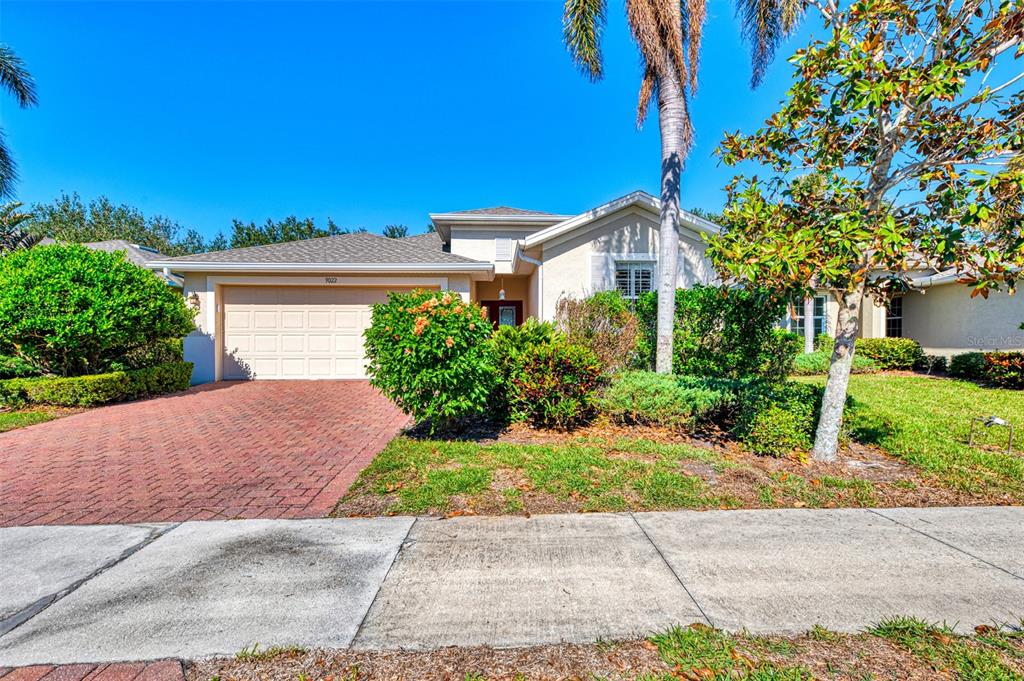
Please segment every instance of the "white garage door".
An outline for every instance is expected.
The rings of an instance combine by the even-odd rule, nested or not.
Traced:
[[[363,335],[371,320],[370,304],[386,301],[387,290],[378,288],[236,286],[223,288],[224,340],[223,379],[300,379],[365,378]]]

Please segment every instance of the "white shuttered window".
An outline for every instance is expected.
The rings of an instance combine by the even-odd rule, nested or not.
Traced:
[[[633,262],[617,262],[615,269],[615,285],[617,289],[625,298],[634,300],[643,294],[653,290],[654,267],[653,263]]]

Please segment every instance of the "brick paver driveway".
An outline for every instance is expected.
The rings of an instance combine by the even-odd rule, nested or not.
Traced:
[[[84,524],[226,518],[320,517],[328,512],[366,464],[406,422],[406,417],[364,381],[265,381],[215,383],[166,397],[100,408],[54,421],[0,434],[0,526],[35,524]]]

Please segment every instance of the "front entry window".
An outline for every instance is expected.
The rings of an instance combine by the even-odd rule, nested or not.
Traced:
[[[502,326],[517,326],[523,322],[523,302],[518,300],[486,300],[479,303],[488,310],[488,315],[490,320],[495,327]]]
[[[827,332],[826,315],[826,304],[827,300],[825,296],[815,296],[813,300],[813,333],[814,337]],[[803,337],[805,331],[804,306],[804,300],[799,298],[793,300],[791,304],[789,330]]]
[[[498,305],[498,318],[497,322],[499,326],[517,326],[517,310],[515,306],[511,305]]]

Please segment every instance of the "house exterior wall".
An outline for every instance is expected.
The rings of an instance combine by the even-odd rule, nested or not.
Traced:
[[[218,380],[221,373],[221,349],[223,341],[221,290],[224,285],[239,286],[288,286],[292,285],[341,287],[352,286],[410,288],[408,287],[440,288],[456,292],[466,301],[470,300],[471,278],[465,274],[451,275],[344,275],[335,273],[292,275],[284,274],[246,275],[224,272],[191,272],[184,275],[183,294],[189,304],[198,303],[198,312],[195,318],[196,329],[184,339],[184,359],[194,363],[192,383],[197,384]]]
[[[461,256],[485,262],[495,262],[495,239],[499,237],[507,237],[517,241],[524,239],[537,229],[522,229],[506,228],[496,229],[474,228],[456,228],[451,229],[450,250],[452,254]]]
[[[553,320],[558,299],[565,296],[583,297],[593,292],[615,288],[615,263],[621,261],[653,262],[656,267],[659,243],[659,224],[656,215],[637,209],[631,209],[605,217],[583,232],[544,244],[540,312],[540,317],[545,320]],[[710,283],[716,279],[713,267],[705,255],[706,246],[698,234],[684,227],[681,231],[677,287],[688,288],[698,283]]]
[[[1004,292],[992,292],[988,298],[970,297],[971,289],[963,284],[949,283],[928,288],[922,293],[909,293],[904,296],[903,309],[903,335],[921,343],[927,353],[947,356],[964,352],[992,350],[1024,350],[1024,332],[1017,327],[1024,321],[1024,297],[1017,295],[1011,296]]]
[[[475,301],[499,300],[499,291],[504,287],[506,294],[505,299],[511,301],[522,301],[524,318],[534,315],[534,308],[530,301],[530,284],[528,275],[518,276],[495,277],[494,281],[481,281],[476,283]]]

